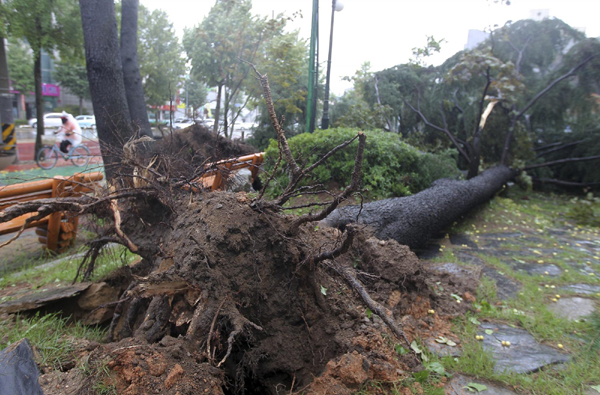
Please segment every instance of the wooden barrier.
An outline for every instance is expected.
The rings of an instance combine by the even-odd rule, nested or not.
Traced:
[[[47,198],[55,198],[71,196],[78,196],[84,193],[91,192],[94,184],[103,179],[103,174],[98,172],[84,174],[78,173],[69,177],[57,176],[51,179],[30,182],[0,187],[0,211],[17,203]],[[49,250],[59,252],[72,245],[76,237],[78,225],[78,217],[64,212],[56,212],[42,219],[27,224],[26,228],[36,227],[36,233],[40,242]],[[37,214],[30,213],[0,224],[0,235],[17,232],[25,225],[27,219]]]
[[[264,156],[264,152],[257,153],[211,163],[205,165],[206,171],[200,178],[199,181],[205,188],[209,188],[214,191],[215,190],[223,189],[226,180],[231,174],[243,168],[249,168],[252,174],[253,182],[258,176],[259,166],[262,164]]]

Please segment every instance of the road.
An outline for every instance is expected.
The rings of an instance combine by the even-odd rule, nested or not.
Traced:
[[[35,143],[32,141],[18,142],[17,143],[17,147],[19,155],[19,160],[22,162],[31,161],[35,161],[34,151]],[[91,155],[100,155],[100,150],[98,141],[90,140],[84,143],[90,150]]]

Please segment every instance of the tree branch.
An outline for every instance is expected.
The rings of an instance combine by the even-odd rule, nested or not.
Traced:
[[[529,102],[517,115],[512,118],[510,127],[506,137],[501,159],[501,164],[505,165],[508,155],[508,153],[516,125],[516,121],[532,106],[543,96],[560,82],[574,75],[578,70],[584,66],[595,57],[595,55],[591,55],[578,64],[566,73],[554,80],[545,88],[541,91],[532,99]]]
[[[561,180],[555,179],[540,178],[532,177],[532,180],[536,182],[545,183],[555,184],[557,185],[573,187],[589,187],[596,186],[600,185],[600,183],[580,183]]]
[[[539,164],[535,164],[529,165],[524,167],[523,170],[527,170],[535,168],[550,166],[560,164],[574,162],[580,162],[587,161],[596,160],[600,159],[600,155],[596,155],[598,156],[583,157],[579,158],[569,158],[548,162]]]
[[[565,149],[576,145],[586,141],[586,139],[582,140],[581,140],[556,147],[556,145],[559,145],[563,143],[559,143],[536,149],[534,150],[540,150],[554,146],[555,148],[537,154],[536,157],[537,158],[547,154]]]
[[[405,102],[411,109],[414,112],[421,117],[421,118],[426,125],[444,133],[452,142],[454,146],[458,149],[459,153],[463,156],[468,163],[470,163],[471,159],[469,156],[460,145],[456,138],[452,134],[449,130],[440,127],[429,122],[419,109],[415,109],[411,104],[406,101]]]

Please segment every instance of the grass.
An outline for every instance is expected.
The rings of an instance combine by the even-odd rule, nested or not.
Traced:
[[[592,254],[583,248],[583,242],[592,242],[600,248],[600,229],[576,224],[570,216],[578,202],[565,196],[535,193],[530,194],[512,190],[474,210],[461,221],[452,227],[448,232],[466,234],[479,244],[495,241],[502,243],[501,248],[512,253],[506,257],[496,257],[474,249],[465,250],[470,254],[478,257],[490,266],[521,283],[520,292],[512,299],[499,301],[495,282],[483,276],[476,294],[481,310],[453,320],[453,331],[461,341],[462,356],[458,358],[441,358],[428,354],[429,364],[439,362],[449,374],[463,374],[473,377],[474,382],[488,380],[512,388],[520,394],[579,395],[600,383],[600,312],[582,321],[570,321],[556,317],[548,308],[557,294],[565,297],[572,293],[557,290],[562,285],[580,283],[600,285],[600,276],[589,276],[584,268],[600,274],[600,253]],[[495,373],[493,358],[475,338],[478,326],[469,320],[473,317],[480,321],[490,320],[524,328],[539,342],[555,348],[560,344],[572,358],[571,362],[558,367],[549,366],[536,373],[528,374]],[[410,388],[413,394],[421,393],[413,386],[417,379],[413,377],[396,383],[369,382],[358,394],[405,394],[404,388]],[[516,264],[553,264],[562,269],[562,275],[555,277],[546,275],[532,276],[512,268]],[[430,261],[438,263],[461,263],[454,252],[466,248],[452,245],[442,238],[441,255]],[[422,394],[437,394],[441,376],[432,372],[422,384]],[[571,241],[564,241],[558,233],[549,232],[553,229],[564,229]],[[509,238],[499,234],[521,232],[523,237]],[[600,307],[600,295],[587,295],[583,297],[595,299]]]
[[[54,257],[46,257],[34,259],[24,262],[20,272],[4,274],[0,279],[0,288],[11,286],[21,283],[29,283],[32,288],[38,288],[51,283],[68,283],[72,282],[76,275],[77,269],[83,258],[80,256],[73,259],[67,258],[72,255],[86,250],[83,246],[76,250],[72,250],[67,253]],[[132,262],[137,256],[124,247],[119,246],[102,252],[96,262],[95,269],[90,281],[94,281],[102,278],[111,272],[119,268]],[[45,263],[53,262],[59,260],[63,260],[59,263],[50,267],[40,267]]]
[[[13,320],[0,320],[0,332],[2,336],[0,340],[0,349],[3,349],[9,345],[23,338],[27,338],[32,346],[38,351],[36,362],[41,366],[50,366],[58,370],[75,348],[76,339],[86,339],[100,341],[105,337],[105,330],[99,327],[90,327],[77,323],[70,323],[69,317],[62,317],[55,313],[43,315],[37,314],[32,317],[16,315]]]

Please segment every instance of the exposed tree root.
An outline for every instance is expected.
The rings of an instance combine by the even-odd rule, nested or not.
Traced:
[[[331,268],[343,278],[359,295],[363,301],[372,312],[378,315],[399,339],[403,340],[410,348],[410,344],[404,332],[394,320],[392,312],[372,299],[367,291],[361,283],[355,277],[351,268],[343,266],[332,261],[332,262],[326,265]]]

